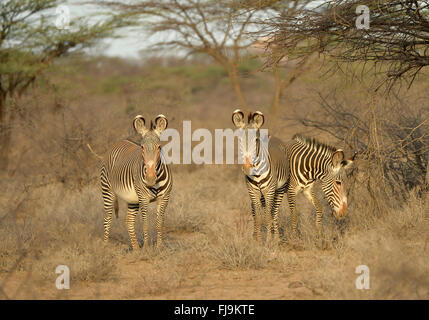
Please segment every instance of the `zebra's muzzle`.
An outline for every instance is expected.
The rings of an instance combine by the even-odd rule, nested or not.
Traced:
[[[146,165],[145,172],[145,178],[146,184],[150,187],[154,185],[155,185],[157,177],[156,174],[156,169],[154,163],[154,161],[148,161]]]
[[[343,201],[345,202],[342,202],[341,206],[338,210],[334,210],[333,213],[334,217],[338,220],[341,220],[345,218],[347,214],[347,202]]]
[[[248,157],[245,158],[245,162],[242,166],[243,172],[247,175],[249,175],[251,171],[251,170],[253,167],[252,163],[250,162]]]

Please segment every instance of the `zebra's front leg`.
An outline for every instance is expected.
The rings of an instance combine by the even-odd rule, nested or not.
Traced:
[[[143,244],[143,248],[147,248],[149,244],[148,245],[149,237],[149,224],[147,214],[149,201],[144,199],[139,202],[139,207],[140,213],[142,217],[143,231],[143,238],[144,242]]]
[[[278,211],[284,196],[284,189],[278,189],[280,190],[276,190],[273,207],[272,214],[273,240],[276,242],[280,241],[279,240],[279,234],[278,215]]]
[[[251,201],[251,207],[254,224],[254,227],[253,236],[256,241],[260,243],[261,241],[262,216],[262,211],[261,194],[259,190],[255,190],[249,182],[246,182],[248,191]]]
[[[169,199],[169,195],[166,195],[162,198],[157,200],[158,204],[157,205],[157,248],[159,248],[163,247],[163,230],[164,216],[165,210],[168,204]]]
[[[318,234],[318,238],[320,242],[319,244],[322,249],[323,249],[324,245],[323,239],[322,220],[323,216],[322,207],[319,201],[315,195],[312,186],[310,187],[304,191],[304,193],[307,198],[313,205],[316,211],[316,226]]]
[[[139,204],[135,204],[129,203],[128,206],[127,214],[126,219],[126,224],[133,250],[135,250],[139,249],[139,245],[137,239],[136,240],[135,225],[135,218],[139,209]]]
[[[256,203],[252,202],[251,206],[252,210],[252,214],[254,222],[254,226],[253,237],[259,244],[262,240],[261,236],[262,220],[262,205],[256,201],[254,202]]]
[[[274,187],[267,190],[264,195],[265,203],[265,207],[264,218],[267,232],[266,235],[266,241],[268,241],[272,239],[272,213],[274,201],[275,193],[275,189]]]

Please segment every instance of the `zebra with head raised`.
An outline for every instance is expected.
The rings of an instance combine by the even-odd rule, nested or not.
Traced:
[[[147,247],[149,226],[147,216],[147,210],[150,202],[157,201],[157,246],[161,247],[163,243],[162,233],[164,212],[168,203],[172,186],[172,176],[169,166],[164,163],[161,152],[160,137],[161,133],[167,128],[168,122],[164,115],[158,115],[147,129],[145,119],[139,114],[133,121],[134,129],[143,137],[140,144],[128,140],[120,141],[113,146],[103,160],[101,171],[101,185],[105,211],[104,222],[104,241],[108,240],[110,231],[113,208],[117,212],[117,197],[128,203],[128,209],[126,219],[126,224],[133,249],[139,248],[135,232],[135,217],[138,212],[143,216],[144,246]]]
[[[239,144],[240,152],[243,158],[242,170],[243,170],[249,195],[251,199],[251,208],[254,221],[254,237],[257,241],[261,241],[262,212],[265,206],[264,214],[267,230],[267,237],[269,232],[277,241],[279,236],[278,223],[278,210],[285,192],[289,175],[289,168],[287,164],[286,148],[282,141],[274,137],[261,134],[260,129],[264,123],[264,115],[258,111],[248,113],[248,119],[246,124],[244,113],[238,109],[232,113],[232,121],[235,126],[243,131],[239,138]]]
[[[335,218],[339,220],[343,219],[347,213],[347,196],[345,187],[341,177],[341,169],[349,166],[354,160],[356,153],[351,159],[345,160],[343,151],[334,147],[300,135],[295,135],[292,140],[286,144],[290,170],[290,180],[288,184],[287,193],[288,200],[291,213],[291,219],[293,231],[293,235],[296,236],[298,219],[295,206],[297,194],[302,191],[311,202],[316,210],[316,226],[320,236],[322,232],[322,208],[320,203],[316,197],[313,190],[314,182],[320,180],[322,185],[322,189],[333,211]]]

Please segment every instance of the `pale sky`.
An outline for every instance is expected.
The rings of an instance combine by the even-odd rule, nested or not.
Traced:
[[[126,29],[118,30],[117,34],[123,37],[106,39],[101,42],[99,46],[96,46],[87,50],[89,53],[96,54],[101,54],[111,56],[117,56],[125,58],[139,58],[139,51],[147,48],[150,40],[141,33],[134,29],[128,28]],[[95,12],[99,12],[99,8],[97,9],[90,5],[82,5],[82,0],[69,0],[65,2],[69,9],[70,19],[72,20],[77,17],[85,16],[91,21],[99,21],[101,17],[91,17]]]

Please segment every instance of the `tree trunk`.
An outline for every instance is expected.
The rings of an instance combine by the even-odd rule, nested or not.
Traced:
[[[277,119],[277,116],[280,104],[280,100],[282,97],[285,89],[289,87],[290,85],[313,65],[316,60],[314,58],[310,58],[306,57],[302,64],[297,66],[291,71],[286,79],[282,80],[280,76],[280,67],[278,63],[273,66],[273,70],[275,86],[274,91],[271,107],[271,112],[273,119]]]
[[[273,74],[274,72],[274,79],[275,85],[273,97],[271,107],[271,113],[273,120],[277,118],[277,114],[278,112],[279,106],[282,90],[281,85],[282,87],[282,82],[279,73],[279,67],[275,64]]]
[[[228,74],[233,86],[235,92],[238,98],[240,105],[241,108],[247,109],[247,103],[244,97],[239,80],[238,75],[238,70],[236,66],[232,66],[229,68],[227,68]]]

